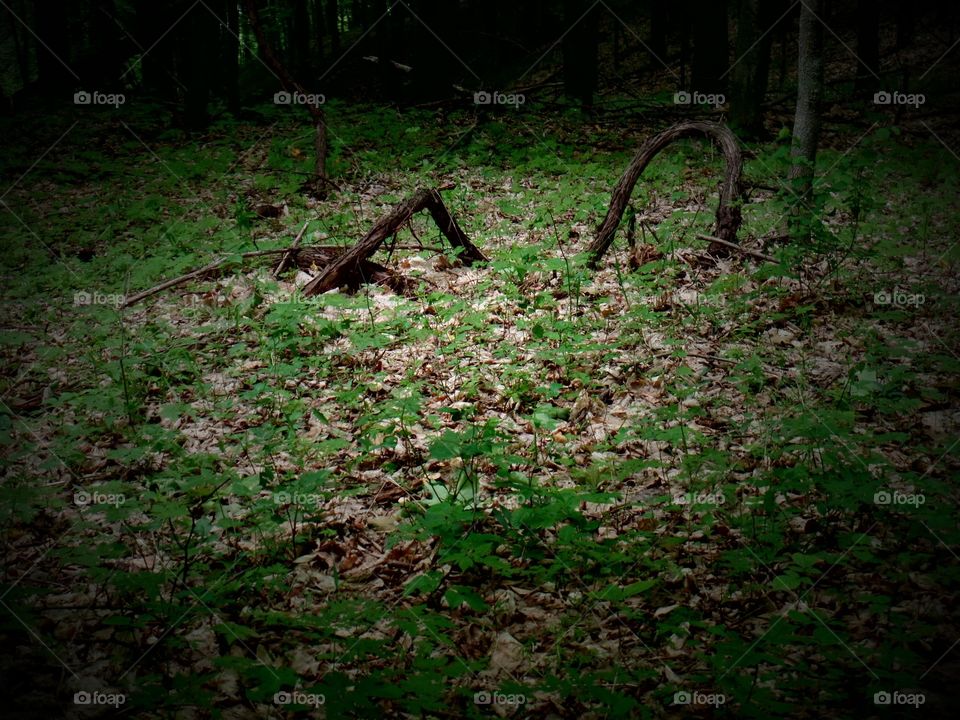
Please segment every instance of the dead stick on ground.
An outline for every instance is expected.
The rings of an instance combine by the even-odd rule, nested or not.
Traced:
[[[219,259],[201,268],[172,279],[163,282],[147,290],[126,299],[121,307],[125,308],[133,305],[164,290],[180,285],[193,279],[198,278],[218,268],[234,256],[228,256]],[[282,248],[281,249],[254,251],[242,253],[240,257],[245,259],[295,251],[297,248]]]
[[[698,238],[722,245],[730,248],[740,253],[754,257],[768,262],[775,263],[779,262],[776,258],[761,252],[748,249],[739,245],[710,235],[698,234]]]
[[[294,241],[289,251],[285,253],[276,267],[273,272],[273,276],[276,280],[286,268],[293,254],[293,249],[297,248],[310,221],[306,221]]]

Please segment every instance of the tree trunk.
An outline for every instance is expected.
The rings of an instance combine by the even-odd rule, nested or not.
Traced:
[[[214,55],[211,51],[211,37],[216,37],[216,28],[213,18],[205,8],[195,7],[181,20],[178,37],[178,77],[184,88],[184,120],[186,127],[192,130],[202,130],[209,125],[208,105],[210,90],[210,68],[213,63]]]
[[[859,0],[857,10],[857,72],[855,84],[856,91],[862,96],[870,96],[878,89],[880,5],[870,0]]]
[[[697,0],[693,3],[694,19],[693,24],[694,46],[692,73],[692,90],[707,94],[724,92],[726,82],[722,76],[730,62],[729,57],[728,24],[726,0]]]
[[[339,55],[341,47],[340,42],[339,15],[339,5],[338,0],[326,0],[326,24],[330,37],[332,53],[334,54],[334,61]]]
[[[57,90],[61,90],[75,83],[79,83],[80,79],[71,68],[70,37],[70,30],[68,26],[68,7],[62,0],[51,0],[42,7],[36,5],[36,18],[38,41],[36,48],[39,81],[43,86]]]
[[[564,0],[564,21],[570,29],[562,40],[564,84],[565,93],[569,99],[577,99],[585,110],[591,110],[593,106],[593,97],[597,87],[598,69],[598,15],[596,5],[592,0]]]
[[[292,76],[287,68],[278,58],[266,37],[255,0],[245,0],[248,18],[258,42],[260,52],[265,62],[280,80],[285,90],[291,93],[296,92],[306,96],[310,93]],[[315,128],[315,158],[313,192],[319,197],[324,197],[329,183],[326,171],[328,147],[326,119],[325,113],[321,105],[307,103],[305,107],[313,120]]]
[[[715,235],[727,242],[735,242],[742,219],[739,203],[742,197],[741,175],[742,171],[742,156],[738,140],[728,128],[720,124],[700,121],[680,123],[649,139],[643,144],[613,190],[607,215],[599,227],[595,238],[589,249],[591,256],[591,266],[595,267],[609,248],[635,185],[645,168],[661,150],[671,143],[683,137],[705,134],[720,147],[726,162],[726,168],[716,215]],[[711,248],[722,253],[723,247]]]
[[[763,132],[762,104],[766,93],[769,71],[772,35],[769,31],[771,22],[777,19],[763,9],[771,6],[771,2],[758,0],[739,0],[736,45],[736,62],[731,71],[731,81],[730,124],[741,137],[758,138]]]
[[[307,4],[308,0],[294,0],[291,21],[290,43],[293,73],[297,77],[303,78],[307,76],[312,67],[309,12]]]
[[[225,98],[228,111],[236,117],[241,110],[239,87],[239,37],[240,31],[237,2],[226,0],[222,5],[226,26],[220,28],[222,67],[222,90]]]
[[[651,52],[656,56],[653,60],[655,65],[662,63],[667,64],[668,40],[668,14],[666,5],[660,0],[653,0],[650,4],[650,31],[647,44]]]
[[[822,8],[822,0],[803,0],[800,18],[797,103],[794,122],[791,152],[793,164],[787,176],[796,201],[790,220],[790,235],[796,241],[809,240],[812,228],[812,187],[819,136],[820,118],[820,102],[823,91],[823,26],[817,18]]]

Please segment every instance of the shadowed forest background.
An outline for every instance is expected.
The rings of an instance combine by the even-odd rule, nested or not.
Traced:
[[[0,1],[0,543],[0,684],[5,718],[286,718],[950,718],[960,666],[959,339],[956,323],[960,229],[960,5],[932,2],[501,0]]]

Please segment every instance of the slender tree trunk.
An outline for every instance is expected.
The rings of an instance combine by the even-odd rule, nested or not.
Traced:
[[[68,25],[68,5],[62,0],[50,0],[41,7],[37,5],[36,16],[38,43],[36,48],[39,82],[46,87],[61,89],[79,82],[79,78],[71,66],[72,60],[70,50],[70,31]]]
[[[174,69],[176,65],[176,37],[166,30],[171,27],[176,19],[172,12],[172,7],[165,3],[146,2],[138,5],[136,11],[139,44],[150,51],[141,55],[141,62],[142,83],[145,89],[165,100],[173,100],[177,98],[178,84]]]
[[[564,81],[565,91],[568,98],[579,100],[584,109],[591,110],[593,106],[593,97],[597,87],[598,69],[598,16],[597,9],[592,0],[564,0],[564,20],[567,26],[572,27],[562,40]]]
[[[326,23],[330,38],[332,52],[335,56],[339,55],[341,48],[339,21],[339,5],[338,0],[326,0]]]
[[[307,0],[294,0],[291,21],[290,45],[293,71],[296,77],[306,78],[312,66],[310,33],[310,24]]]
[[[796,242],[809,240],[812,228],[812,188],[820,126],[820,102],[823,91],[823,27],[817,17],[822,7],[822,0],[804,0],[801,9],[799,35],[798,86],[797,103],[794,122],[791,153],[793,163],[788,175],[790,186],[794,193],[792,201],[796,203],[790,217],[790,235]]]
[[[855,88],[860,95],[870,95],[878,88],[877,77],[879,69],[879,30],[881,5],[870,0],[859,0],[857,11],[857,57],[858,61]]]
[[[762,104],[767,89],[771,47],[771,35],[768,24],[777,19],[761,8],[770,6],[769,0],[763,4],[760,0],[740,0],[738,11],[736,50],[736,62],[731,72],[730,124],[741,137],[758,138],[763,132]]]
[[[255,0],[244,0],[249,21],[258,43],[260,52],[266,64],[280,80],[285,90],[289,92],[297,92],[305,95],[309,94],[276,55],[266,35]],[[317,197],[326,196],[328,180],[326,169],[328,146],[326,116],[323,107],[318,104],[306,104],[306,109],[314,122],[315,130],[315,174],[312,190]]]
[[[29,51],[29,41],[25,41],[21,39],[21,26],[12,19],[8,13],[5,19],[11,23],[10,27],[10,31],[16,54],[20,80],[19,87],[14,90],[14,93],[21,88],[26,86],[30,83],[31,73],[31,67]]]
[[[693,5],[693,23],[694,49],[692,71],[692,90],[704,93],[724,93],[726,83],[721,76],[729,66],[729,44],[726,0],[694,0]]]
[[[312,34],[315,41],[316,47],[314,55],[315,63],[314,71],[322,72],[324,62],[326,54],[326,44],[327,25],[326,10],[322,0],[313,0],[312,16]]]
[[[650,49],[657,57],[652,59],[655,64],[659,65],[658,59],[662,62],[667,63],[668,41],[668,12],[665,4],[659,0],[653,0],[650,4],[650,32],[647,43]]]
[[[185,87],[184,100],[184,122],[189,129],[198,130],[206,128],[209,123],[208,106],[211,85],[209,72],[215,58],[212,48],[211,38],[217,37],[214,19],[205,8],[194,6],[180,22],[178,40],[178,78]]]
[[[222,67],[222,87],[228,111],[236,117],[241,109],[239,89],[239,40],[240,32],[238,7],[236,1],[226,0],[222,5],[223,16],[226,22],[226,26],[220,28]]]

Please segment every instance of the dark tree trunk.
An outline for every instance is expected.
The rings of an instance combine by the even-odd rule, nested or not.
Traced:
[[[338,0],[326,0],[325,8],[326,10],[326,25],[329,33],[332,53],[336,56],[340,54],[341,46],[340,36],[339,7]]]
[[[155,2],[145,2],[137,5],[138,44],[145,50],[150,49],[141,55],[142,85],[147,91],[167,100],[176,100],[178,92],[178,83],[174,71],[176,64],[176,39],[173,33],[167,31],[177,19],[168,3]]]
[[[305,95],[309,94],[302,84],[295,78],[277,56],[266,36],[255,0],[244,0],[250,24],[258,42],[260,52],[266,64],[280,80],[285,90],[291,93],[296,92]],[[323,107],[318,104],[307,104],[305,107],[314,122],[315,130],[315,165],[312,192],[319,197],[324,197],[327,191],[328,179],[326,168],[328,148],[326,117]]]
[[[68,25],[69,5],[63,0],[51,0],[36,8],[36,19],[38,42],[36,49],[39,83],[43,86],[56,90],[60,90],[80,83],[80,78],[71,67],[70,34]]]
[[[769,31],[771,22],[775,21],[776,17],[770,18],[771,13],[762,9],[772,6],[776,8],[779,3],[763,2],[759,0],[739,0],[735,60],[731,73],[730,88],[731,97],[730,108],[730,121],[733,128],[741,137],[758,138],[763,134],[762,104],[766,93],[768,81],[772,35]]]
[[[313,75],[317,75],[322,74],[324,61],[326,54],[326,43],[327,25],[326,10],[322,0],[313,0],[312,23],[312,33],[315,43]]]
[[[29,40],[21,37],[21,33],[24,32],[21,25],[13,20],[8,12],[5,19],[10,22],[10,31],[16,55],[19,74],[19,87],[14,89],[14,93],[18,90],[28,85],[31,80],[31,65],[29,51]]]
[[[239,73],[239,39],[240,31],[237,2],[229,0],[225,0],[222,5],[222,16],[226,23],[220,27],[220,43],[222,88],[228,111],[235,116],[240,112]]]
[[[647,43],[651,52],[656,56],[653,60],[656,65],[667,63],[668,43],[668,13],[666,5],[660,0],[654,0],[650,4],[650,32]]]
[[[311,32],[308,4],[308,0],[294,0],[291,21],[290,44],[290,56],[292,60],[291,66],[296,77],[305,78],[309,76],[312,65],[310,36]]]
[[[823,26],[817,18],[822,7],[822,0],[804,0],[801,7],[798,49],[798,86],[791,152],[793,163],[788,176],[790,187],[794,194],[795,205],[790,217],[790,235],[796,241],[809,240],[812,226],[812,185],[818,144],[820,123],[820,102],[823,91]]]
[[[593,108],[593,98],[597,87],[598,69],[598,14],[596,5],[590,0],[564,0],[564,21],[569,30],[562,41],[564,82],[565,92],[568,98],[578,100],[583,108],[589,110]]]
[[[211,89],[210,70],[215,56],[211,50],[212,46],[211,38],[217,37],[217,27],[213,17],[204,7],[194,6],[181,21],[179,28],[178,59],[178,77],[184,88],[184,124],[192,130],[202,130],[209,125],[208,104]]]
[[[91,33],[93,52],[86,66],[91,69],[83,75],[85,80],[89,77],[96,85],[98,89],[116,88],[119,80],[124,72],[124,61],[134,53],[128,40],[119,28],[123,25],[116,16],[116,9],[113,0],[97,0],[92,8]]]
[[[855,86],[858,93],[862,95],[872,95],[874,91],[878,89],[879,51],[880,4],[866,0],[859,0],[857,10],[857,58],[858,62]]]
[[[728,27],[726,0],[694,0],[693,5],[694,18],[693,23],[694,49],[692,71],[692,90],[703,93],[724,93],[726,83],[722,77],[729,65]]]

